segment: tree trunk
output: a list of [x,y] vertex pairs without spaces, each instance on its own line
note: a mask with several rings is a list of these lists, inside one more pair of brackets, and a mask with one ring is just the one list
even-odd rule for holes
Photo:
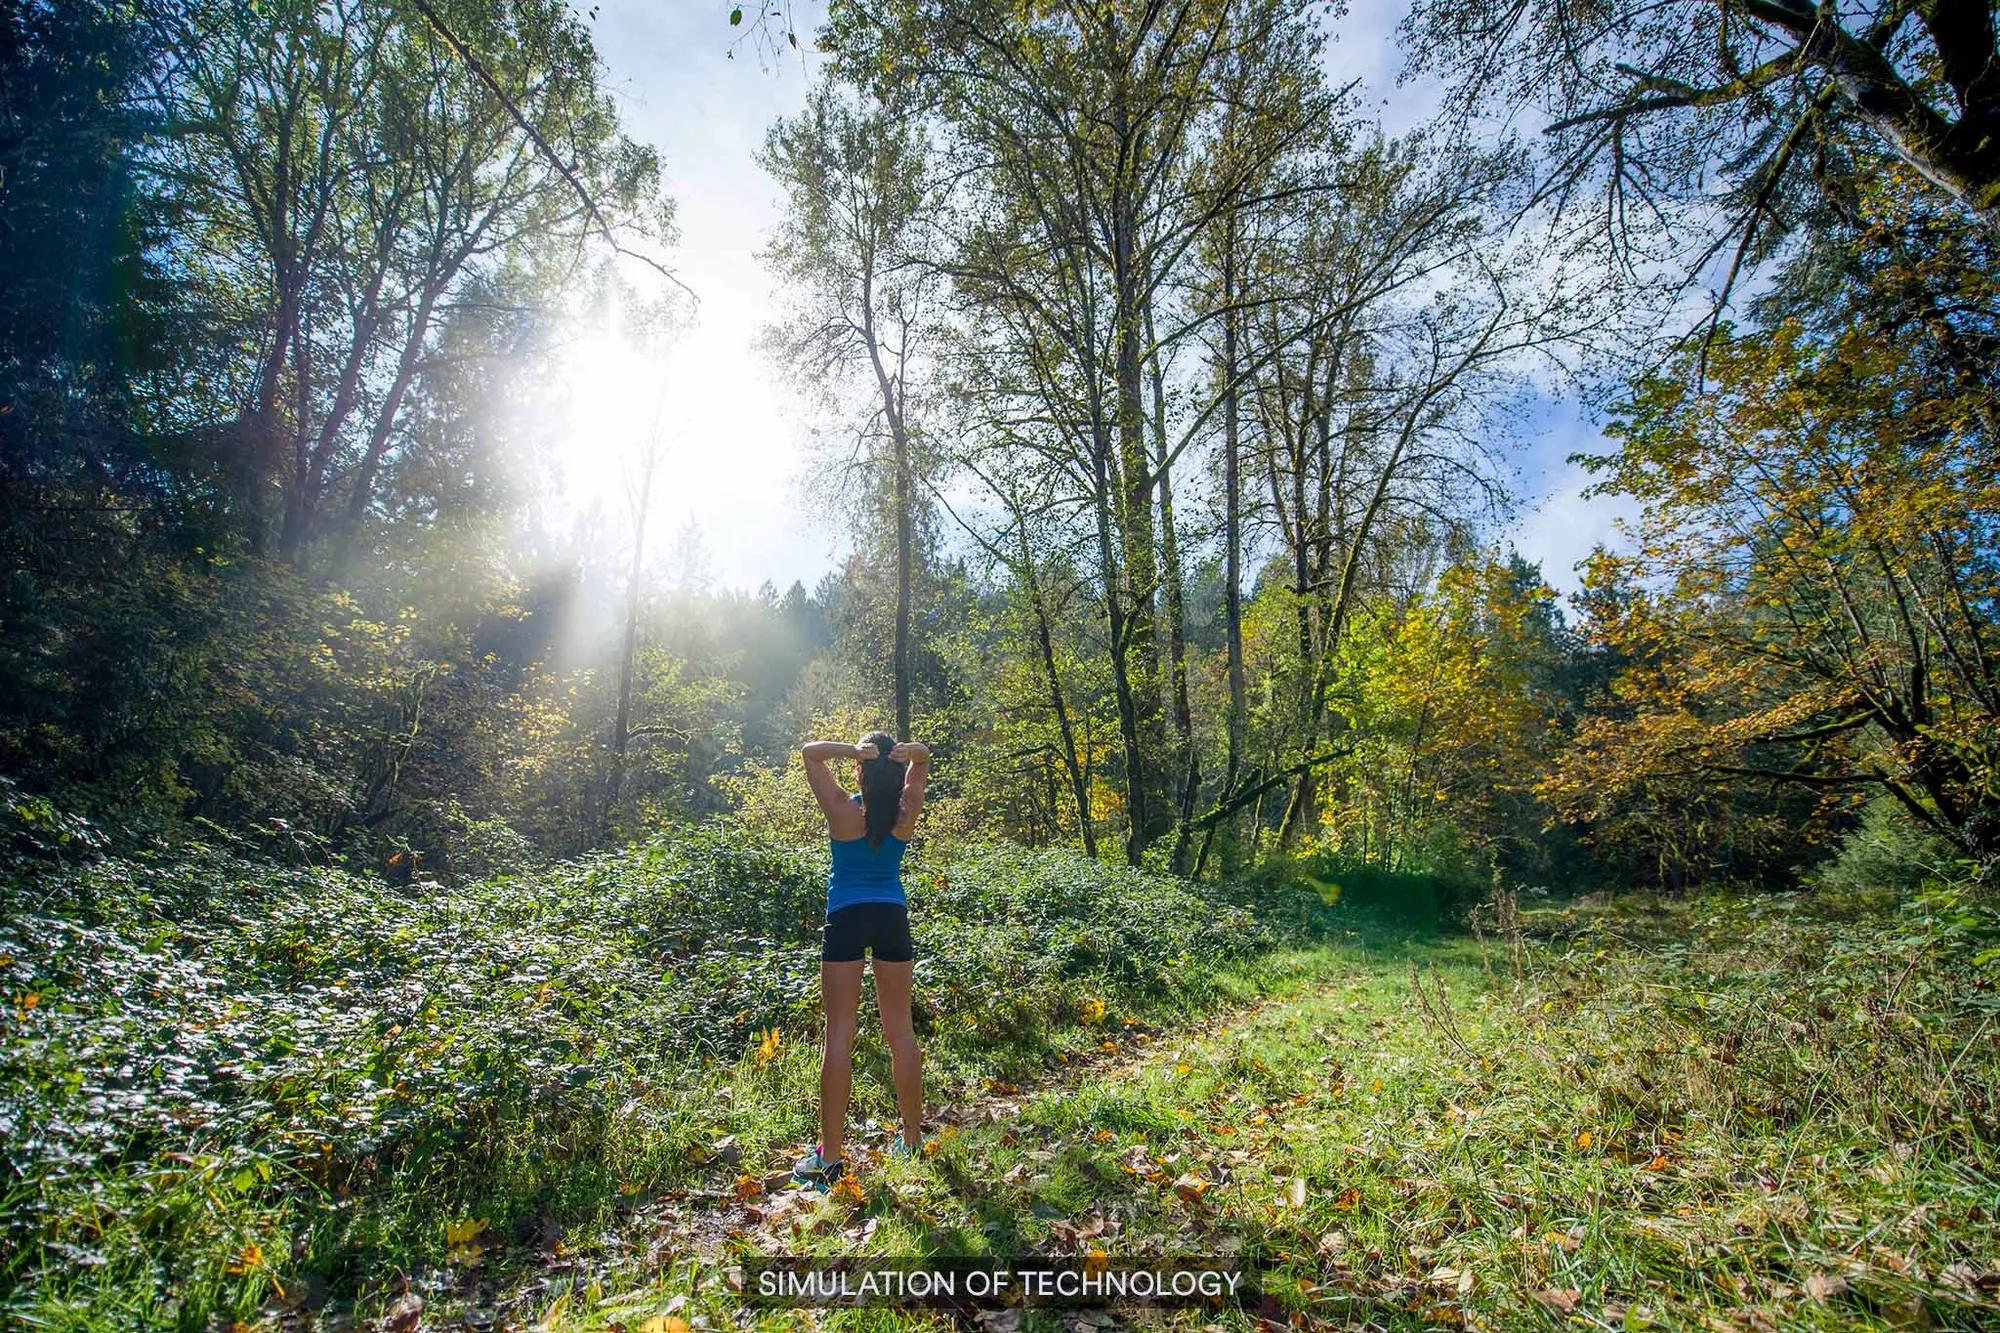
[[1120,568],[1111,530],[1111,509],[1115,500],[1110,458],[1112,443],[1099,409],[1092,427],[1093,506],[1114,689],[1124,759],[1127,812],[1126,860],[1133,866],[1139,865],[1145,844],[1144,824],[1147,786],[1144,751],[1141,742],[1141,722],[1129,665],[1131,628],[1121,593],[1124,573]]
[[861,283],[861,335],[875,377],[891,439],[893,454],[897,581],[892,669],[892,690],[898,739],[910,739],[910,706],[909,631],[913,569],[913,532],[909,440],[902,406],[900,378],[890,376],[884,361],[873,306],[874,275],[871,267],[863,271]]
[[631,707],[635,668],[644,542],[649,517],[658,452],[657,431],[648,443],[636,511],[631,564],[629,568],[625,626],[622,646],[619,691],[612,736],[612,756],[598,830],[600,840],[609,837],[612,818],[622,790],[631,731]]
[[[1157,777],[1144,761],[1145,754],[1162,746],[1164,726],[1157,685],[1157,635],[1153,601],[1158,575],[1152,515],[1152,471],[1144,409],[1142,340],[1146,275],[1139,239],[1138,202],[1129,176],[1115,183],[1111,211],[1111,250],[1114,311],[1118,500],[1127,606],[1126,660],[1133,713],[1129,750],[1141,760],[1130,772],[1132,829],[1127,859],[1136,866],[1144,849],[1163,832],[1170,808],[1163,775]],[[1112,100],[1113,131],[1121,144],[1130,143],[1136,134],[1125,89],[1121,83]],[[1129,156],[1121,171],[1133,171]]]
[[374,486],[392,434],[401,403],[415,377],[439,289],[437,283],[427,283],[412,318],[410,331],[398,360],[397,369],[377,414],[363,458],[357,470],[348,501],[346,521],[349,531],[358,526],[372,500]]
[[[1223,420],[1224,602],[1227,680],[1225,769],[1217,803],[1227,802],[1234,795],[1241,767],[1247,706],[1242,631],[1241,579],[1242,573],[1239,385],[1237,381],[1238,339],[1236,253],[1236,216],[1233,211],[1224,218],[1222,265],[1222,355],[1220,369]],[[1193,871],[1197,878],[1204,872],[1219,824],[1207,826]],[[1225,846],[1225,871],[1234,868],[1234,834]],[[1232,832],[1237,821],[1229,820]]]
[[[1291,451],[1291,476],[1292,542],[1297,646],[1301,673],[1300,749],[1309,753],[1318,741],[1318,711],[1315,703],[1317,654],[1312,619],[1311,531],[1307,514],[1307,474],[1314,407],[1314,388],[1309,372],[1302,388],[1303,408]],[[1280,823],[1279,838],[1281,848],[1293,845],[1301,823],[1311,815],[1317,800],[1315,769],[1308,767],[1301,770]]]
[[910,464],[907,435],[899,411],[892,420],[895,458],[895,491],[897,539],[897,579],[893,663],[896,736],[907,741],[911,736],[911,707],[910,628],[913,568],[913,524],[911,510]]
[[[1023,584],[1034,606],[1038,644],[1050,692],[1051,705],[1057,722],[1063,760],[1075,802],[1080,836],[1085,853],[1094,858],[1097,851],[1090,813],[1086,775],[1079,762],[1073,727],[1058,672],[1049,617],[1035,573],[1032,553],[1023,521],[1017,524]],[[1051,815],[1053,821],[1054,806],[1052,797]]]

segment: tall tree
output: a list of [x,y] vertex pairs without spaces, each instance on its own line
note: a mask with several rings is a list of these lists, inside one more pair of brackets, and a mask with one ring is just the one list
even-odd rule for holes
[[1272,212],[1248,273],[1229,276],[1246,325],[1248,404],[1262,444],[1263,504],[1286,564],[1291,644],[1282,661],[1284,724],[1273,726],[1254,782],[1219,792],[1203,823],[1225,819],[1277,783],[1289,788],[1279,830],[1289,840],[1316,818],[1317,773],[1345,749],[1335,735],[1343,720],[1330,706],[1343,634],[1357,606],[1419,524],[1465,527],[1499,496],[1497,471],[1482,426],[1492,394],[1520,370],[1524,356],[1561,338],[1560,304],[1522,298],[1523,283],[1497,236],[1517,175],[1510,155],[1417,139],[1373,141],[1339,155],[1341,190],[1336,200],[1303,200]]
[[517,299],[540,300],[534,282],[574,263],[605,208],[662,234],[668,223],[654,154],[619,135],[615,115],[596,85],[595,53],[578,21],[553,0],[518,0],[503,6],[281,2],[252,9],[222,2],[183,6],[162,27],[173,59],[163,65],[156,92],[171,129],[154,161],[198,242],[174,251],[184,276],[257,350],[231,417],[183,422],[220,455],[236,486],[250,540],[297,566],[330,515],[349,528],[371,509],[385,459],[402,440],[400,412],[434,348],[439,310],[512,265]]
[[805,385],[835,402],[857,374],[866,377],[866,407],[855,426],[856,447],[832,472],[839,493],[873,504],[877,479],[888,474],[886,506],[894,530],[895,604],[890,688],[898,737],[911,735],[912,607],[918,540],[922,441],[913,420],[913,385],[936,321],[933,296],[938,277],[929,219],[938,202],[929,180],[922,122],[903,108],[859,103],[831,84],[822,83],[800,115],[773,125],[760,160],[787,191],[788,215],[765,252],[766,262],[785,282],[794,307],[789,319],[769,332],[775,359]]
[[1644,507],[1635,550],[1600,560],[1594,577],[1631,588],[1598,627],[1632,661],[1617,683],[1624,710],[1588,722],[1557,790],[1585,814],[1637,786],[1669,778],[1712,785],[1749,783],[1819,794],[1882,793],[1970,857],[2000,856],[2000,812],[1992,777],[2000,768],[2000,574],[1991,537],[2000,521],[1993,360],[1966,361],[1964,347],[1989,345],[2000,323],[1990,235],[1939,215],[1912,173],[1887,172],[1867,205],[1878,223],[1907,240],[1940,229],[1913,262],[1879,262],[1892,237],[1868,234],[1847,241],[1859,263],[1810,301],[1793,296],[1805,280],[1780,285],[1764,330],[1723,330],[1708,351],[1705,392],[1679,367],[1636,385],[1613,428],[1619,450],[1594,461],[1609,487],[1636,497]]
[[[1007,383],[1033,401],[989,414],[996,421],[1034,415],[1091,514],[1120,720],[1129,824],[1126,853],[1133,862],[1173,822],[1156,629],[1162,569],[1155,499],[1159,476],[1191,443],[1205,410],[1164,454],[1148,445],[1147,369],[1162,347],[1192,335],[1188,323],[1164,319],[1163,301],[1193,247],[1215,219],[1248,203],[1274,161],[1338,106],[1317,80],[1317,31],[1291,8],[1270,3],[1058,4],[1028,12],[989,0],[951,0],[888,7],[833,6],[827,36],[846,78],[905,91],[942,117],[975,170],[977,205],[970,209],[952,272],[958,292],[977,311],[976,334],[1009,341],[1024,372]],[[1283,69],[1244,116],[1264,128],[1222,171],[1202,173],[1202,149],[1229,103],[1217,78],[1227,59],[1246,51]],[[1159,323],[1158,339],[1147,338],[1148,309]]]

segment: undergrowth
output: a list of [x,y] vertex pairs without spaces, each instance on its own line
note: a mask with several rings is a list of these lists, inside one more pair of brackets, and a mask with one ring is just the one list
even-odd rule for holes
[[[14,872],[0,887],[0,987],[8,998],[0,1060],[0,1133],[6,1140],[0,1311],[47,1326],[200,1325],[213,1312],[248,1315],[269,1300],[365,1298],[398,1273],[447,1258],[449,1225],[473,1215],[532,1232],[600,1220],[638,1191],[664,1188],[691,1171],[690,1153],[732,1125],[755,1139],[806,1138],[810,1099],[788,1082],[731,1107],[716,1100],[741,1063],[803,1074],[817,1017],[817,927],[824,903],[824,860],[719,823],[631,849],[477,883],[396,885],[339,870],[280,867],[202,845]],[[1107,1003],[1181,1014],[1218,999],[1221,970],[1295,936],[1303,916],[1281,885],[1245,899],[1063,853],[998,847],[909,873],[922,948],[917,1019],[939,1087],[1028,1068]]]

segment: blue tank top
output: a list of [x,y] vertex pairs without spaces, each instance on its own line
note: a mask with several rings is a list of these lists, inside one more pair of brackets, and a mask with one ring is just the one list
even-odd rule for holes
[[830,839],[831,863],[828,884],[827,915],[859,903],[906,903],[899,868],[908,843],[892,834],[886,835],[878,847],[871,848],[866,836],[848,840]]

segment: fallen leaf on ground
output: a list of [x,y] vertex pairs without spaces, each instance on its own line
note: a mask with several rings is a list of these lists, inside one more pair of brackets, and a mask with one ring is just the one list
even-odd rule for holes
[[445,1224],[444,1237],[447,1245],[456,1246],[466,1244],[486,1232],[489,1225],[485,1219],[476,1217]]
[[420,1326],[425,1302],[415,1292],[407,1292],[398,1298],[386,1314],[383,1327],[386,1333],[415,1333]]

